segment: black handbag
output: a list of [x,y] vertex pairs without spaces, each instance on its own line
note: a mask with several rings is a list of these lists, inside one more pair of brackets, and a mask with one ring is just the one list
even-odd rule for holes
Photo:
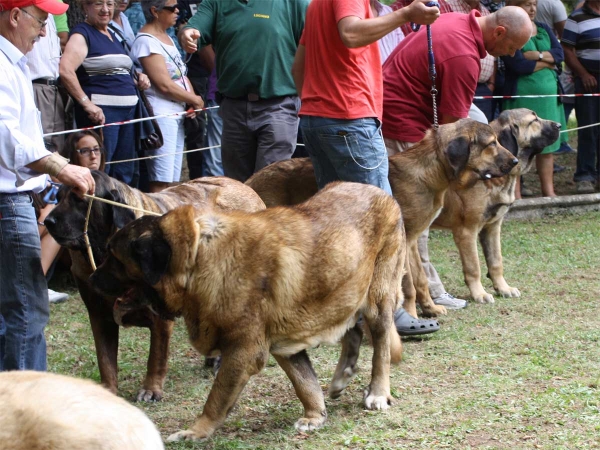
[[[140,149],[143,151],[160,149],[164,144],[163,135],[156,119],[153,119],[137,122],[137,133],[140,144]],[[147,98],[145,93],[136,87],[136,91],[138,96],[138,102],[136,110],[136,119],[143,118],[153,117],[154,113],[151,105]]]

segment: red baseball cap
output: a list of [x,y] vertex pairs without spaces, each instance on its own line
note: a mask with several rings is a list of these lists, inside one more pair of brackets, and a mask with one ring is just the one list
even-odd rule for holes
[[57,0],[0,0],[0,11],[8,11],[14,8],[18,8],[30,6],[35,6],[48,13],[55,15],[59,15],[65,13],[70,6]]

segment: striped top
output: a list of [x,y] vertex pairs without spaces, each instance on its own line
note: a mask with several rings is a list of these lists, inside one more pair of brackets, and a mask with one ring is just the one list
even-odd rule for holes
[[600,14],[594,11],[590,8],[584,5],[584,7],[576,10],[569,16],[566,23],[561,43],[574,47],[578,58],[580,62],[588,72],[597,74],[600,73]]
[[86,57],[76,73],[82,88],[88,97],[92,98],[95,93],[99,96],[107,95],[114,96],[133,96],[137,96],[134,83],[130,73],[133,62],[113,33],[109,31],[113,40],[89,24],[82,22],[72,29],[71,34],[80,33],[87,41],[88,52]]

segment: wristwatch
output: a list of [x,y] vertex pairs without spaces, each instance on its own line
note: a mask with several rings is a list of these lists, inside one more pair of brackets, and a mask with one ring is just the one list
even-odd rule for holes
[[539,60],[542,60],[543,58],[543,54],[541,51],[539,54]]

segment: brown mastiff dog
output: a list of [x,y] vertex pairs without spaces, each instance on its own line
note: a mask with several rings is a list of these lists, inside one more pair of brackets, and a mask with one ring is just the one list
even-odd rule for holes
[[[95,343],[101,381],[113,393],[117,393],[117,364],[119,325],[146,327],[150,329],[151,342],[146,377],[136,399],[143,401],[160,400],[163,395],[163,385],[167,370],[169,342],[174,322],[157,317],[147,308],[131,308],[129,304],[117,301],[115,297],[100,295],[90,288],[88,279],[92,272],[83,236],[84,225],[89,199],[82,200],[67,187],[62,187],[58,194],[59,202],[44,222],[48,230],[59,244],[69,249],[72,260],[71,270],[75,278],[79,291],[88,311]],[[224,177],[202,178],[190,181],[155,194],[145,194],[99,171],[94,171],[93,175],[96,182],[95,196],[146,210],[161,213],[185,204],[225,211],[234,210],[257,211],[265,208],[263,202],[252,190],[241,183]],[[141,216],[141,212],[110,205],[99,201],[94,201],[91,210],[88,233],[95,261],[98,266],[106,257],[106,246],[110,237],[127,223]]]
[[112,296],[144,290],[148,295],[128,295],[136,301],[149,301],[156,312],[184,317],[192,345],[204,355],[222,355],[221,365],[201,416],[189,430],[176,433],[167,440],[205,439],[221,426],[249,378],[265,366],[270,352],[289,377],[304,408],[304,416],[294,425],[301,431],[315,430],[324,423],[327,415],[321,387],[305,350],[323,343],[335,343],[353,327],[361,314],[373,340],[372,380],[365,392],[364,404],[369,410],[387,409],[391,402],[389,378],[390,362],[400,361],[401,343],[393,323],[393,314],[402,298],[401,285],[406,246],[402,217],[398,204],[379,188],[355,183],[333,183],[308,201],[294,207],[280,207],[254,213],[196,210],[190,206],[175,209],[161,217],[144,216],[117,232],[108,244],[109,256],[90,279],[93,286]]
[[[425,316],[434,316],[447,313],[445,308],[434,304],[429,293],[427,279],[418,253],[417,239],[422,232],[429,227],[441,210],[445,194],[449,187],[458,190],[469,189],[479,181],[505,176],[518,162],[517,158],[497,141],[496,135],[490,126],[468,119],[462,119],[454,123],[440,126],[438,130],[429,130],[424,139],[405,152],[389,157],[389,179],[394,197],[401,206],[406,228],[408,251],[408,270],[403,282],[405,300],[404,308],[416,318],[416,300]],[[316,183],[310,159],[296,159],[270,165],[251,177],[246,183],[256,191],[268,207],[285,204],[310,197],[317,191]]]
[[469,189],[456,190],[451,188],[446,194],[442,211],[433,223],[432,227],[450,229],[460,253],[465,281],[474,300],[481,303],[494,303],[494,297],[486,292],[481,283],[481,272],[477,249],[477,236],[481,244],[488,268],[488,276],[492,281],[495,291],[504,297],[520,297],[519,289],[509,286],[504,278],[500,236],[503,219],[509,208],[515,200],[515,185],[518,177],[530,170],[535,156],[558,139],[561,125],[556,122],[540,119],[535,112],[528,109],[515,109],[503,112],[491,125],[498,137],[498,141],[520,159],[519,164],[507,175],[477,183]]

